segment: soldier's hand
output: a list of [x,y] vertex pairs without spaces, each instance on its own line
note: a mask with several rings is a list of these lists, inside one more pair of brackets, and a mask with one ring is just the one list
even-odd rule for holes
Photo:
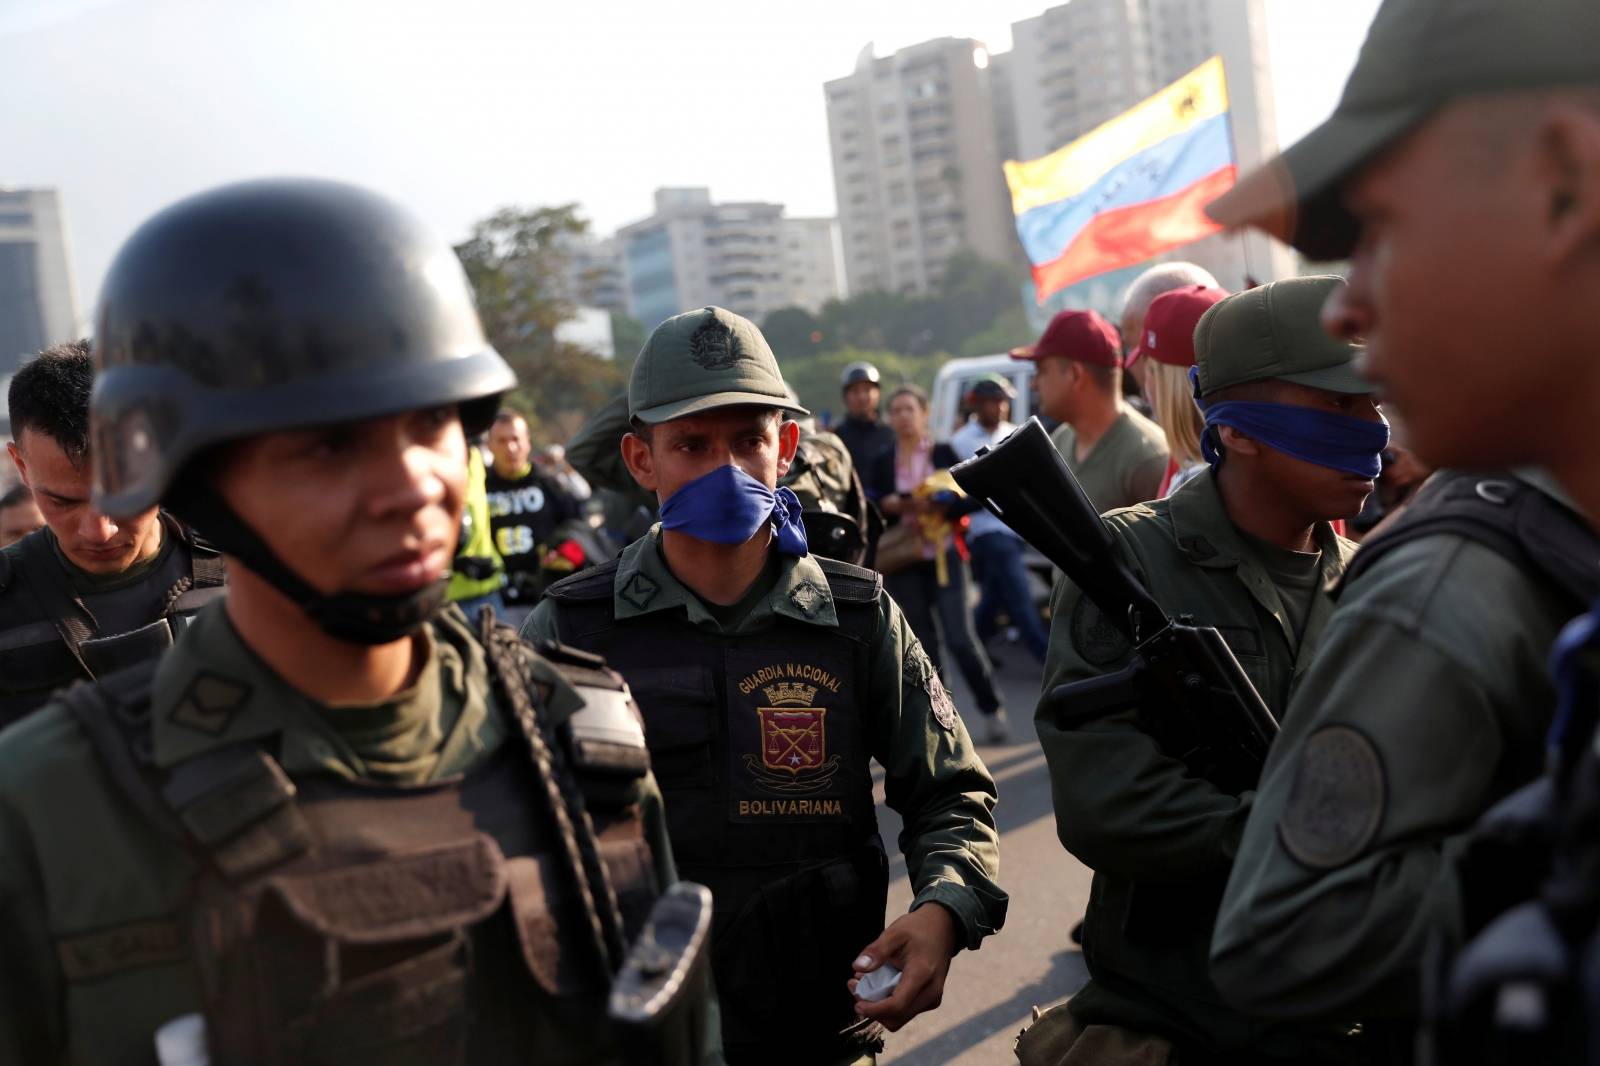
[[918,1014],[940,1006],[946,977],[957,942],[956,920],[945,907],[936,903],[926,903],[890,924],[879,937],[865,948],[853,964],[857,976],[848,982],[852,993],[860,976],[887,962],[897,967],[903,975],[890,998],[874,1003],[857,1001],[857,1014],[879,1022],[891,1031],[897,1031]]

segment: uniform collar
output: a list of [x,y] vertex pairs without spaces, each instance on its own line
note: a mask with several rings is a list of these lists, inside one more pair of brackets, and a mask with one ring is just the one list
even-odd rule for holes
[[[246,645],[227,616],[225,601],[218,601],[202,609],[187,625],[176,646],[162,659],[153,683],[151,699],[152,756],[155,764],[163,769],[226,745],[278,736],[267,748],[289,773],[328,772],[351,779],[359,776],[359,760],[312,700],[287,683]],[[470,693],[461,718],[481,724],[471,729],[457,729],[440,752],[452,762],[471,760],[471,750],[488,751],[504,737],[498,719],[484,703],[487,693]],[[482,676],[485,670],[482,647],[471,636],[466,618],[452,608],[437,621],[426,635],[428,641],[446,639],[462,653],[462,661],[443,678],[443,684],[465,687],[467,675]],[[559,679],[540,677],[563,697],[571,695]],[[555,699],[558,718],[571,714],[570,700]],[[437,675],[429,683],[442,683]]]
[[[1168,498],[1175,538],[1182,553],[1197,566],[1231,570],[1261,607],[1277,619],[1291,649],[1304,644],[1313,647],[1331,609],[1331,601],[1326,595],[1315,597],[1303,634],[1297,637],[1290,617],[1270,576],[1246,544],[1222,503],[1214,467],[1190,479]],[[1320,552],[1319,582],[1325,590],[1337,582],[1343,573],[1355,546],[1337,536],[1329,523],[1319,521],[1313,529],[1313,540]]]
[[[721,626],[696,595],[673,575],[661,553],[659,524],[623,551],[614,580],[614,617],[619,620],[682,607],[690,624],[719,631]],[[838,627],[838,617],[827,579],[815,557],[779,555],[779,570],[770,593],[750,611],[740,628],[755,628],[768,617],[781,616],[805,623],[828,627]]]

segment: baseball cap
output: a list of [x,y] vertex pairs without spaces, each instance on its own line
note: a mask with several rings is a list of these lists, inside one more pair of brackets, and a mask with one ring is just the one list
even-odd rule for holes
[[1321,326],[1320,310],[1332,292],[1345,283],[1336,276],[1317,276],[1275,282],[1232,295],[1212,305],[1200,319],[1193,336],[1200,396],[1250,381],[1276,379],[1341,393],[1371,393],[1375,387],[1358,374],[1354,364],[1360,347],[1332,338]]
[[1011,349],[1010,355],[1015,359],[1034,360],[1055,357],[1063,357],[1086,363],[1115,367],[1121,365],[1120,338],[1114,327],[1095,311],[1064,310],[1055,314],[1035,345]]
[[1127,361],[1130,366],[1142,356],[1172,366],[1187,367],[1195,363],[1194,333],[1199,320],[1209,308],[1229,296],[1225,289],[1200,285],[1192,285],[1160,294],[1151,302],[1146,313],[1143,334]]
[[1339,259],[1351,254],[1359,228],[1339,201],[1340,187],[1357,169],[1457,96],[1473,93],[1600,83],[1600,3],[1582,0],[1385,0],[1374,20],[1334,114],[1312,132],[1267,164],[1241,177],[1236,186],[1206,207],[1207,215],[1225,226],[1254,226],[1288,242],[1312,259]]
[[974,381],[969,388],[969,393],[974,397],[1014,399],[1017,391],[1009,381],[999,374],[990,373],[982,376]]
[[810,413],[791,398],[772,351],[757,327],[745,318],[721,308],[709,306],[668,318],[652,332],[634,364],[628,392],[629,415],[651,425],[727,406],[756,405],[782,408],[804,416]]

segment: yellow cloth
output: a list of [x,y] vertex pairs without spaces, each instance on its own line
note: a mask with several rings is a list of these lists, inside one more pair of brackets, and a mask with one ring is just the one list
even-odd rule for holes
[[[944,547],[948,539],[968,523],[965,515],[952,522],[941,510],[922,511],[917,518],[919,537],[935,546],[934,557],[937,581],[941,588],[949,584],[948,567]],[[952,492],[958,499],[966,496],[947,469],[937,471],[914,489],[912,495],[921,499],[929,499],[940,492]]]

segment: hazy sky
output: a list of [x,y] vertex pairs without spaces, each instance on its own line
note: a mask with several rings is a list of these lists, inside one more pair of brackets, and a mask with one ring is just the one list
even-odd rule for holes
[[[451,240],[500,205],[578,201],[600,232],[650,214],[653,188],[673,184],[709,185],[716,198],[785,202],[791,215],[832,214],[834,202],[822,83],[849,73],[864,44],[874,41],[879,55],[933,36],[973,36],[998,51],[1009,47],[1011,22],[1043,11],[1050,0],[857,0],[556,3],[536,0],[0,0],[0,184],[58,186],[63,192],[80,311],[87,319],[103,273],[120,242],[148,213],[186,194],[228,180],[272,174],[328,175],[371,185],[415,206]],[[1331,110],[1378,0],[1267,0],[1281,140],[1289,144]]]

